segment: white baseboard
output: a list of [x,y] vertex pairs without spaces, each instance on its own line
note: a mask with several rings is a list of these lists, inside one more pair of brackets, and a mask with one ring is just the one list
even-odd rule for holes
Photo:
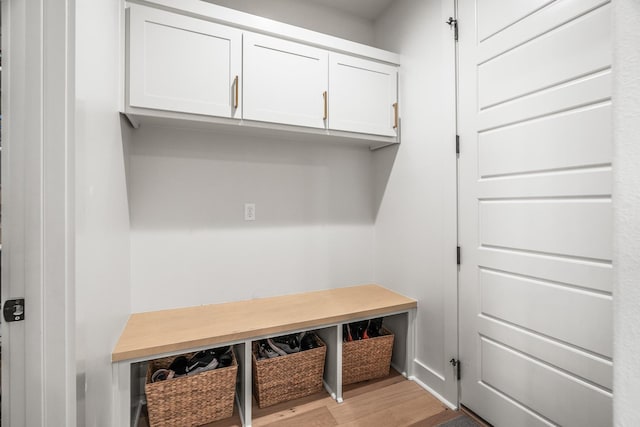
[[417,383],[421,387],[426,390],[435,397],[452,410],[458,410],[458,405],[451,402],[433,389],[433,388],[427,385],[427,382],[436,384],[441,383],[444,387],[445,381],[443,376],[419,361],[414,359],[413,362],[413,371],[414,375],[410,375],[409,379]]
[[430,387],[414,376],[412,376],[408,378],[415,382],[421,387],[427,391],[439,400],[448,407],[453,410],[457,410],[458,408],[459,407],[450,402]]

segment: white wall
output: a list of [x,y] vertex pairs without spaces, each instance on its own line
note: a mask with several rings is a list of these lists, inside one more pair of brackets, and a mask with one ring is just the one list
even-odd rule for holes
[[640,49],[640,4],[635,0],[615,0],[614,5],[614,150],[614,187],[613,191],[614,211],[614,395],[614,425],[619,426],[640,426],[640,360],[640,272],[640,192],[640,174],[637,169],[640,162],[640,145],[638,140],[640,133]]
[[457,269],[455,262],[456,234],[456,169],[455,140],[453,36],[444,21],[453,14],[453,1],[404,0],[395,2],[375,24],[377,47],[401,53],[400,99],[402,142],[399,146],[385,149],[374,153],[377,188],[375,202],[378,207],[375,229],[375,281],[381,284],[418,300],[417,333],[415,374],[418,378],[450,402],[457,404],[457,392],[452,368],[447,364],[451,357],[457,357],[457,303],[456,299]]
[[278,21],[361,43],[371,45],[374,40],[374,35],[372,23],[366,19],[335,10],[312,2],[296,0],[205,0],[207,2],[253,14]]
[[111,426],[112,384],[110,354],[130,312],[130,275],[129,222],[124,165],[123,144],[129,130],[126,124],[122,125],[118,112],[118,102],[121,89],[119,84],[120,58],[120,2],[111,0],[76,0],[76,92],[77,96],[76,107],[76,260],[77,372],[78,426]]
[[[260,139],[202,131],[144,126],[134,132],[130,158],[131,239],[132,261],[132,308],[135,312],[253,298],[366,283],[373,280],[373,223],[371,169],[371,152],[365,147]],[[248,202],[256,204],[256,221],[244,221],[244,205]]]
[[[227,134],[181,129],[144,127],[133,132],[131,147],[129,181],[130,190],[132,283],[131,290],[132,311],[136,312],[277,295],[368,283],[373,281],[373,229],[374,213],[371,153],[367,148],[332,144],[315,144],[287,135],[287,141],[240,136],[231,131]],[[214,3],[360,42],[371,42],[374,30],[371,22],[311,3],[289,0],[241,1],[218,0]],[[244,203],[256,203],[256,221],[246,222],[243,217]]]

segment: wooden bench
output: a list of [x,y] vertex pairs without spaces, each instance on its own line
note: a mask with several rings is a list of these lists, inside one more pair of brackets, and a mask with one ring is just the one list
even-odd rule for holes
[[114,392],[114,426],[133,425],[136,418],[135,408],[138,402],[132,401],[132,385],[136,391],[137,385],[132,383],[132,376],[138,378],[135,368],[142,362],[162,357],[223,345],[235,344],[238,357],[240,379],[237,399],[243,424],[251,426],[252,385],[251,376],[251,342],[261,338],[306,330],[316,330],[327,345],[327,351],[324,382],[327,390],[337,402],[342,402],[342,324],[374,317],[385,316],[385,325],[395,332],[392,365],[406,376],[410,376],[414,349],[414,319],[418,302],[377,285],[358,286],[236,302],[132,314],[129,319],[112,353]]

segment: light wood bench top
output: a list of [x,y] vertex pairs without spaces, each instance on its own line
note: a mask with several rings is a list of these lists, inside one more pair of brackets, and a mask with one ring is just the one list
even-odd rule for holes
[[357,286],[260,299],[132,314],[112,353],[112,362],[151,357],[156,355],[268,335],[294,330],[299,330],[348,321],[353,319],[378,316],[411,309],[417,306],[416,301],[377,285]]

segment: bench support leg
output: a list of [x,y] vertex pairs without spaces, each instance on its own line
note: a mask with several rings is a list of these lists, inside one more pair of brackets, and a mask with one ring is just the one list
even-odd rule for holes
[[236,356],[238,360],[239,372],[238,370],[239,378],[238,387],[236,395],[241,420],[244,427],[251,427],[252,413],[252,366],[251,345],[251,341],[246,341],[246,342],[235,345]]
[[342,329],[340,325],[315,330],[317,333],[326,344],[327,350],[325,361],[324,376],[323,380],[324,386],[333,399],[340,403],[342,402],[342,372],[340,367],[342,366]]

